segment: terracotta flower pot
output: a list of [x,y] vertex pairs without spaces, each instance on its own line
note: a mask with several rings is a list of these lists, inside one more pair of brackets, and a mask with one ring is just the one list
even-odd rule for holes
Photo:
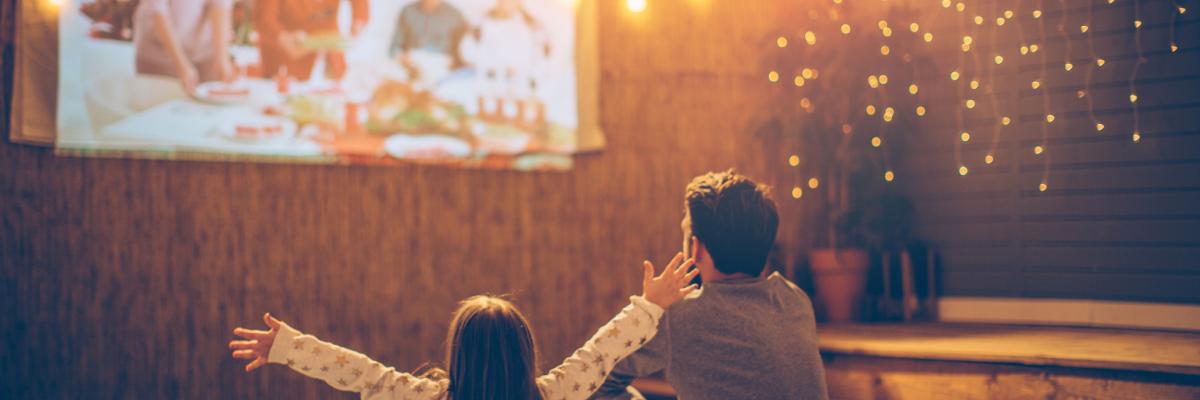
[[826,318],[831,322],[847,322],[857,318],[864,292],[866,273],[870,263],[869,253],[865,250],[853,248],[831,249],[812,249],[809,254],[809,259],[816,291],[817,306],[824,311]]

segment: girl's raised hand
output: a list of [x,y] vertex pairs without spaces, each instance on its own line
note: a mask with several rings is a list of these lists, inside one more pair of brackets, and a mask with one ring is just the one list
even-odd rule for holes
[[643,292],[642,296],[647,300],[665,309],[675,302],[683,298],[693,291],[697,289],[697,285],[688,283],[699,273],[699,269],[690,268],[695,264],[693,259],[684,260],[684,253],[677,253],[664,270],[656,277],[654,276],[655,268],[650,261],[644,261]]
[[249,372],[267,363],[270,350],[281,325],[280,321],[265,313],[263,319],[270,331],[252,330],[239,327],[234,329],[233,334],[248,340],[233,340],[229,342],[229,347],[232,351],[232,358],[253,360],[245,366],[245,370]]

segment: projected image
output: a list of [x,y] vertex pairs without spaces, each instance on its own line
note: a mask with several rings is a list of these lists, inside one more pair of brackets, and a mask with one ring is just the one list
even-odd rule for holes
[[568,169],[579,141],[576,90],[574,1],[561,0],[89,0],[63,9],[60,24],[60,62],[57,145],[60,149],[110,151],[166,157],[184,154],[285,157],[324,162],[357,163],[421,162],[486,167],[528,169]]

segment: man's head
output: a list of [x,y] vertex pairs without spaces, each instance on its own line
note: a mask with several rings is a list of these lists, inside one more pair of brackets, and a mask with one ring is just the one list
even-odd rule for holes
[[779,220],[775,204],[769,197],[769,187],[757,184],[748,178],[731,170],[722,172],[709,173],[696,177],[687,186],[685,198],[685,216],[681,224],[684,236],[684,253],[694,259],[704,281],[713,281],[731,278],[760,276],[775,239]]

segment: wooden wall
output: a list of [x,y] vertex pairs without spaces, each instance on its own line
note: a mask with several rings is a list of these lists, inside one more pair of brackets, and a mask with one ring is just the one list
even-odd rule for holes
[[[0,143],[0,334],[0,398],[330,398],[333,391],[276,367],[247,376],[225,348],[234,325],[257,325],[266,310],[298,327],[406,370],[440,357],[446,325],[457,300],[476,293],[511,293],[533,322],[547,368],[568,354],[638,291],[640,259],[664,260],[678,250],[683,186],[694,174],[732,167],[773,184],[774,161],[758,156],[768,144],[749,132],[766,117],[755,84],[765,83],[753,64],[753,43],[767,42],[773,14],[771,3],[696,1],[652,1],[644,13],[632,16],[619,1],[601,1],[601,121],[610,145],[603,152],[579,157],[574,172],[530,173],[407,166],[397,168],[190,162],[56,157],[47,149]],[[784,199],[782,243],[796,243],[797,212]],[[12,44],[4,41],[4,111],[10,95]],[[12,29],[12,1],[0,3],[4,31]]]
[[[1200,3],[1163,0],[1077,0],[1055,1],[988,0],[967,2],[963,13],[927,4],[939,17],[922,22],[952,44],[934,55],[939,85],[927,87],[929,114],[919,132],[909,133],[901,177],[917,205],[919,232],[941,249],[944,295],[1072,298],[1200,304],[1200,166]],[[1132,142],[1134,113],[1129,99],[1131,71],[1138,58],[1133,21],[1142,19],[1140,40],[1144,61],[1136,76],[1141,140]],[[974,44],[969,54],[957,49],[963,35],[972,35]],[[1012,125],[1002,126],[994,143],[993,134],[999,116],[1011,116]],[[992,22],[1008,9],[1016,15],[1001,27]],[[1020,55],[1021,44],[1040,44],[1040,52]],[[971,142],[956,144],[963,129],[972,133]],[[1169,50],[1172,29],[1179,48],[1175,54]],[[973,110],[962,108],[969,97],[979,102]],[[955,69],[963,73],[959,81],[951,81],[948,74]],[[1043,134],[1046,113],[1056,117]],[[1091,71],[1095,58],[1103,58],[1106,64]],[[977,91],[968,86],[971,79],[982,81]],[[993,63],[996,53],[1006,58],[1002,65]],[[982,15],[984,25],[973,24],[974,15]],[[994,154],[994,165],[983,162],[988,153]],[[966,177],[958,174],[960,164],[969,168]],[[1104,124],[1104,131],[1096,131],[1094,121]],[[1031,86],[1034,79],[1042,81],[1037,91]],[[1176,6],[1186,6],[1187,12],[1179,15]],[[1040,8],[1041,19],[1031,17]],[[1040,144],[1044,154],[1033,153]]]

